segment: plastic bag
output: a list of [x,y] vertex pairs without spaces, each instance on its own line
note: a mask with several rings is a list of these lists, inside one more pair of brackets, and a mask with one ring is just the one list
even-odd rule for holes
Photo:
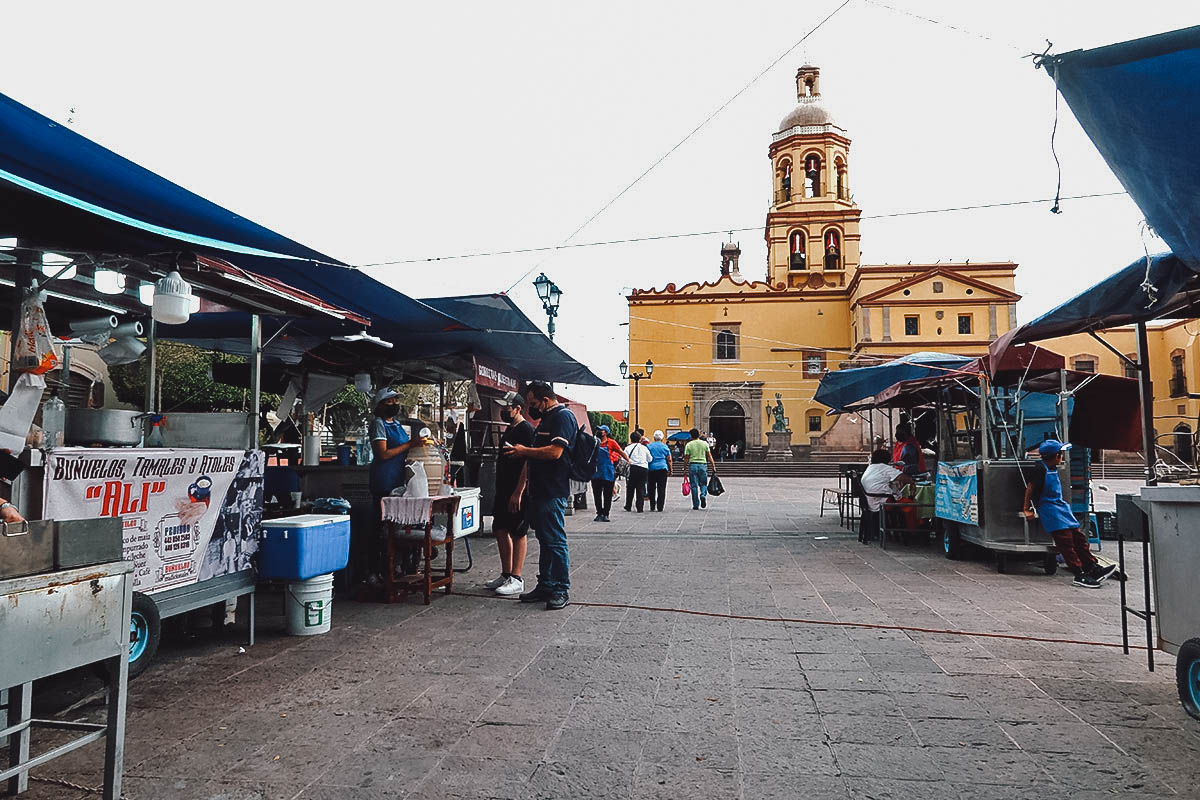
[[714,497],[723,494],[725,491],[721,482],[715,473],[714,473],[709,476],[707,490],[707,494]]
[[409,463],[408,467],[412,470],[412,475],[407,482],[404,496],[420,498],[429,497],[429,484],[424,463],[417,461]]
[[685,496],[690,496],[691,490],[690,480],[684,479],[682,486],[682,494]]
[[20,312],[21,320],[19,335],[15,344],[15,370],[23,372],[27,372],[38,375],[45,374],[61,365],[61,357],[53,340],[43,306],[44,294],[39,293],[22,301]]

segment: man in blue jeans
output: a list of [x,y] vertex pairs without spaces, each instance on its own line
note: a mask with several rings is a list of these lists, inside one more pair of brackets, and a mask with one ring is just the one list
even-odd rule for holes
[[505,449],[507,453],[526,460],[527,477],[526,520],[535,531],[540,546],[538,582],[533,590],[520,595],[520,602],[546,601],[547,610],[560,610],[569,604],[569,556],[563,517],[570,497],[568,450],[577,435],[578,425],[571,411],[558,402],[556,394],[548,384],[534,380],[526,387],[525,394],[529,418],[538,423],[533,446],[514,445]]

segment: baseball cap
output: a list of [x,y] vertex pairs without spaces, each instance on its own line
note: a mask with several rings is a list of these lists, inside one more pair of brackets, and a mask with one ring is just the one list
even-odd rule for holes
[[601,425],[596,428],[597,431],[603,431],[606,433],[611,433],[609,426],[605,425]]
[[374,397],[372,408],[378,408],[378,406],[387,400],[398,396],[399,393],[390,387],[385,387],[378,390]]
[[505,407],[520,406],[524,404],[523,398],[516,391],[509,391],[501,398],[494,399],[496,403]]
[[1038,449],[1039,455],[1043,456],[1056,454],[1061,451],[1071,449],[1072,445],[1068,443],[1063,443],[1053,439],[1049,439],[1042,442]]

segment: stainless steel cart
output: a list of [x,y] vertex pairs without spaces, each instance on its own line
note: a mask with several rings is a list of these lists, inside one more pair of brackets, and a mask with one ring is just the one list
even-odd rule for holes
[[[125,723],[129,630],[132,599],[132,563],[123,561],[0,580],[0,692],[0,704],[7,708],[7,719],[0,730],[0,740],[8,740],[8,765],[0,769],[0,781],[7,781],[9,794],[19,794],[27,788],[29,770],[104,737],[106,742],[103,797],[110,800],[120,797]],[[30,710],[33,681],[93,663],[104,663],[110,684],[106,723],[101,724],[34,719]],[[30,753],[30,734],[33,727],[78,732],[79,737],[35,756]]]
[[1181,703],[1191,716],[1200,719],[1200,596],[1197,592],[1197,579],[1200,574],[1200,486],[1149,486],[1142,488],[1140,505],[1147,513],[1150,530],[1150,553],[1157,626],[1156,648],[1177,656],[1176,675]]

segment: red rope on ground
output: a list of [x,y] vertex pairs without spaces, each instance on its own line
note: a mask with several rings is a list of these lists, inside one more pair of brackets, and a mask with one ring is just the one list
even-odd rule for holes
[[[734,620],[786,623],[851,628],[911,632],[1002,639],[1057,644],[1063,644],[1115,648],[1123,648],[1124,644],[1116,643],[986,632],[962,631],[911,626],[819,620],[783,617],[765,617],[716,612],[708,612],[686,609],[603,602],[572,601],[572,605],[588,607],[602,607],[670,613]],[[507,601],[514,599],[500,596],[454,591],[454,595]],[[1146,650],[1145,646],[1130,644],[1130,650]]]

